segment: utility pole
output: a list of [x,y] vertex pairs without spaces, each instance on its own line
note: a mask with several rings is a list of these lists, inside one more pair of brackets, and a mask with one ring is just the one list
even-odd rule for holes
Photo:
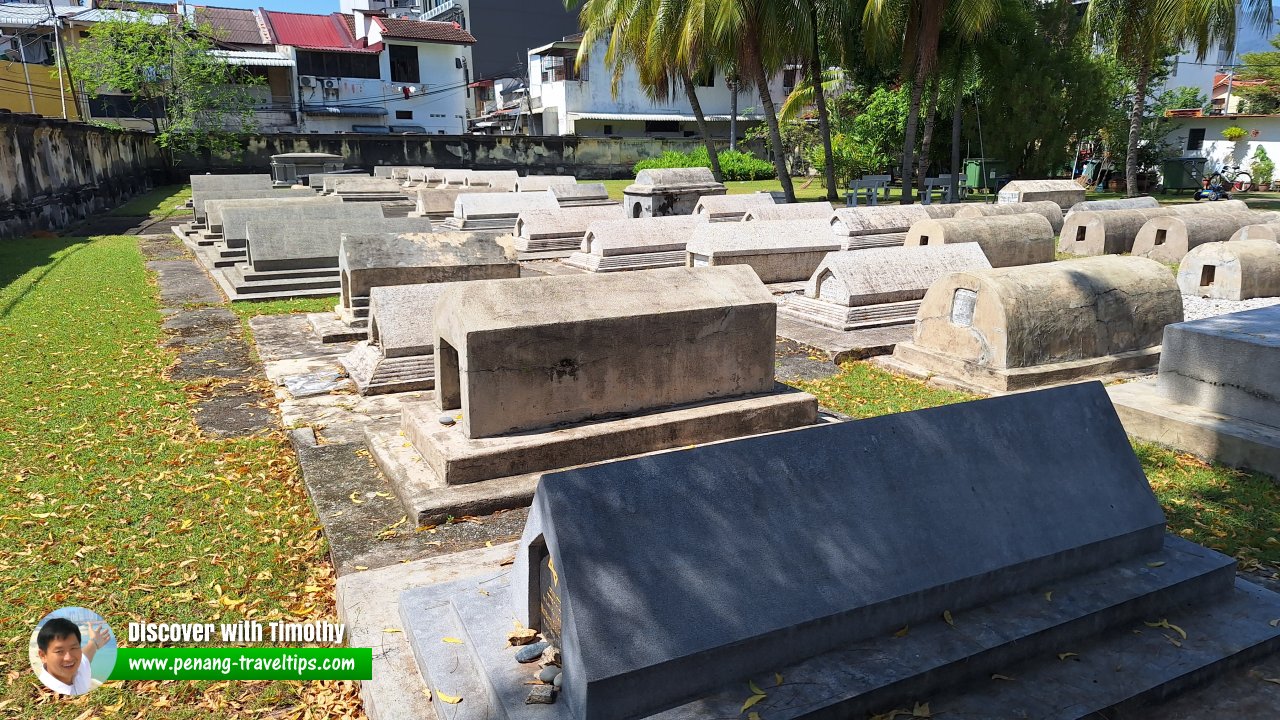
[[24,76],[28,92],[31,112],[33,115],[38,114],[34,98],[34,94],[25,53],[25,47],[26,43],[23,41],[21,36],[18,36],[20,60],[23,66]]
[[[57,59],[59,63],[59,79],[62,115],[64,120],[68,119],[66,96],[66,86],[70,79],[69,65],[66,58],[65,49],[61,40],[61,21],[58,16],[52,0],[47,0],[51,18],[53,22],[55,42],[57,50]],[[75,101],[77,113],[82,121],[85,117],[80,112],[78,101]]]

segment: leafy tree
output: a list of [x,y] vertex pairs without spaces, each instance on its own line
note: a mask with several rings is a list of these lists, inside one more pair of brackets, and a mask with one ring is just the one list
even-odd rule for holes
[[115,12],[93,26],[89,36],[68,49],[68,64],[73,83],[93,97],[112,90],[130,95],[136,108],[148,109],[158,145],[172,157],[205,151],[217,154],[236,154],[243,145],[239,137],[256,129],[251,87],[263,83],[241,66],[231,65],[208,53],[215,47],[208,28],[197,27],[187,19],[171,20],[159,14]]
[[1236,81],[1260,83],[1236,85],[1233,90],[1243,101],[1243,111],[1252,114],[1273,114],[1280,113],[1280,36],[1275,36],[1270,41],[1275,51],[1246,53],[1242,57],[1243,65],[1236,75]]
[[1158,115],[1162,115],[1167,110],[1186,109],[1204,109],[1208,104],[1207,96],[1196,87],[1182,86],[1167,90],[1156,97],[1154,102],[1153,109]]

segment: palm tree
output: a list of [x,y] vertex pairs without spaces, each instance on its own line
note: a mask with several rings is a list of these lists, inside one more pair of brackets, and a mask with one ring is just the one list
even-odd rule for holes
[[812,87],[813,101],[818,111],[819,131],[823,145],[825,164],[825,179],[828,201],[837,201],[839,197],[837,185],[829,114],[823,87],[823,77],[821,57],[819,0],[798,0],[802,10],[805,11],[804,18],[810,47],[806,60],[806,69],[807,81]]
[[[676,84],[682,88],[689,102],[709,157],[712,173],[719,182],[723,177],[717,152],[696,91],[695,74],[710,68],[699,53],[677,54],[671,52],[674,43],[681,43],[689,22],[687,4],[648,0],[587,0],[582,3],[579,19],[583,34],[577,57],[578,66],[585,62],[591,49],[601,40],[607,38],[605,62],[613,67],[612,90],[616,93],[621,79],[628,66],[633,64],[647,96],[658,102],[667,102],[674,96]],[[573,10],[580,0],[565,0],[566,7]],[[696,50],[696,42],[689,46]]]
[[1098,39],[1110,49],[1121,63],[1134,74],[1134,92],[1131,112],[1125,172],[1128,197],[1136,196],[1139,142],[1149,82],[1156,65],[1178,47],[1193,46],[1198,61],[1203,61],[1212,45],[1219,43],[1229,51],[1234,48],[1237,23],[1237,11],[1242,5],[1253,23],[1264,29],[1272,23],[1271,0],[1091,0],[1086,17],[1088,26]]

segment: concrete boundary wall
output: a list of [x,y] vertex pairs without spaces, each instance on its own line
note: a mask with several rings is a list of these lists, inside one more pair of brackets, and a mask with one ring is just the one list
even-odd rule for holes
[[60,230],[93,214],[119,205],[129,198],[166,181],[168,168],[151,135],[143,132],[115,130],[61,120],[21,114],[0,113],[0,191],[0,240],[20,237],[36,230]]

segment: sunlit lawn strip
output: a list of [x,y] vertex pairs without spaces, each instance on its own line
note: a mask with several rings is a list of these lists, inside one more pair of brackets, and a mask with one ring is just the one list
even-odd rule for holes
[[[1145,443],[1133,444],[1148,479],[1167,516],[1170,531],[1240,559],[1245,566],[1259,562],[1280,563],[1280,486],[1265,477],[1203,462],[1195,457]],[[967,394],[935,388],[917,380],[896,376],[866,362],[844,363],[839,374],[827,379],[791,383],[818,397],[822,406],[859,418],[913,410],[976,399]]]
[[113,216],[165,218],[193,215],[193,210],[183,207],[191,197],[191,189],[189,185],[170,185],[156,188],[132,199],[108,213]]
[[165,379],[174,352],[164,349],[155,289],[146,276],[136,237],[107,237],[91,239],[21,240],[0,245],[0,295],[0,455],[4,497],[0,514],[0,602],[6,676],[0,695],[0,712],[27,718],[71,717],[93,708],[97,713],[180,718],[255,716],[315,701],[321,692],[338,714],[356,706],[350,686],[276,683],[114,683],[70,703],[54,702],[28,669],[27,641],[35,624],[47,612],[66,605],[84,606],[102,614],[120,635],[130,621],[213,622],[243,619],[333,619],[331,568],[293,456],[280,433],[245,439],[219,439],[202,435],[193,424],[190,395],[182,383]]

